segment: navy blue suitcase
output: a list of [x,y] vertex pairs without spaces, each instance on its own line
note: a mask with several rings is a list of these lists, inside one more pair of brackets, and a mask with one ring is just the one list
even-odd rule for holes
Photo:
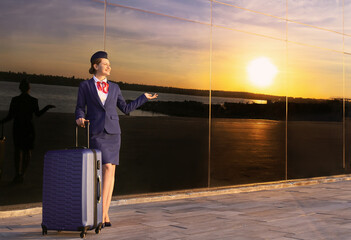
[[[84,238],[88,230],[95,229],[95,233],[100,233],[102,226],[102,168],[101,151],[87,148],[78,148],[78,127],[76,127],[76,149],[57,150],[49,151],[45,154],[44,161],[43,188],[42,235],[47,234],[47,230],[68,231],[81,231],[80,237]],[[88,147],[89,147],[89,122],[87,125]]]

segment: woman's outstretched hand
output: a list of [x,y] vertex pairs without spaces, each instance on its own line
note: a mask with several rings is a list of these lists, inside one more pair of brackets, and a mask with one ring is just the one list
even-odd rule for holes
[[156,93],[153,95],[149,93],[145,93],[144,95],[148,98],[146,99],[153,100],[151,99],[156,99],[158,96],[158,94]]

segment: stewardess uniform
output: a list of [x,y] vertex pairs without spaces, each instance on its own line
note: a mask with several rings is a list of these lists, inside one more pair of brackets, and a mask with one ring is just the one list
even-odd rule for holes
[[90,121],[90,146],[94,149],[98,149],[102,151],[102,163],[104,164],[111,163],[115,165],[119,165],[119,153],[121,141],[121,132],[116,105],[124,114],[127,114],[134,110],[148,101],[147,97],[144,94],[140,96],[135,100],[127,104],[121,93],[119,86],[115,83],[107,80],[99,81],[95,76],[89,80],[84,81],[80,83],[75,114],[76,119],[84,118]]

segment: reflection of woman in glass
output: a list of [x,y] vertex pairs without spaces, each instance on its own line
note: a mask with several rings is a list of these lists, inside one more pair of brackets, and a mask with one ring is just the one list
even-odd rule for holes
[[0,122],[4,123],[14,118],[13,127],[13,134],[15,150],[15,164],[16,174],[13,183],[22,183],[24,175],[31,158],[31,151],[34,147],[35,133],[33,122],[32,124],[33,112],[38,118],[51,108],[56,107],[52,105],[47,105],[41,110],[39,110],[38,99],[35,98],[29,95],[30,86],[29,82],[24,78],[20,83],[19,88],[22,92],[21,95],[12,98],[8,115]]
[[[121,132],[119,122],[116,106],[124,113],[127,114],[151,99],[157,98],[157,94],[152,95],[147,93],[143,94],[133,101],[127,104],[122,95],[119,86],[115,83],[107,81],[106,77],[110,75],[111,68],[106,52],[101,51],[94,53],[90,60],[91,66],[88,72],[94,75],[90,80],[84,81],[80,84],[78,94],[76,110],[75,112],[77,125],[84,127],[84,121],[90,120],[90,144],[91,148],[101,150],[102,154],[103,174],[103,222],[106,227],[111,225],[108,213],[114,186],[115,166],[119,164],[119,153],[121,140],[120,136]],[[87,113],[84,112],[87,106]]]

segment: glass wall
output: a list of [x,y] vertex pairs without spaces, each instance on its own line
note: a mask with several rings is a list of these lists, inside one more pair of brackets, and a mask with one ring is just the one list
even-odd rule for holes
[[[286,82],[285,75],[285,42],[277,40],[276,37],[284,34],[285,25],[278,19],[273,18],[266,20],[254,18],[251,12],[244,12],[231,6],[216,3],[213,9],[213,24],[219,27],[213,28],[212,47],[212,75],[211,128],[210,187],[285,179],[285,114],[286,110],[285,97]],[[269,24],[256,27],[256,21],[272,21],[273,28]],[[229,16],[236,16],[236,21],[230,21]],[[247,19],[253,19],[254,23]],[[261,68],[262,64],[266,68]],[[262,90],[266,94],[261,94]],[[233,25],[238,22],[237,26]]]
[[[34,147],[31,158],[27,168],[24,172],[24,183],[18,183],[14,178],[17,172],[14,158],[13,129],[20,126],[13,126],[12,120],[4,124],[5,147],[0,162],[2,170],[0,185],[0,204],[4,205],[31,202],[41,202],[42,189],[43,161],[45,152],[49,150],[68,148],[74,146],[74,112],[77,94],[78,79],[85,79],[91,76],[88,72],[92,46],[101,50],[103,44],[102,37],[104,25],[99,23],[104,23],[104,5],[93,1],[48,1],[43,0],[23,1],[4,1],[0,2],[0,28],[7,34],[2,34],[0,48],[1,55],[4,60],[0,66],[0,109],[0,120],[7,115],[12,97],[20,95],[19,82],[26,77],[31,83],[30,95],[38,99],[39,108],[43,109],[46,105],[51,104],[57,106],[40,117],[34,117],[35,137]],[[85,144],[82,137],[80,144]],[[25,162],[21,162],[22,167]]]
[[[22,184],[12,183],[15,173],[12,121],[5,123],[4,127],[7,140],[0,155],[0,205],[41,201],[41,194],[43,159],[46,151],[74,146],[74,112],[79,82],[92,78],[88,72],[90,55],[99,50],[107,50],[112,68],[110,79],[119,85],[126,100],[133,100],[145,92],[159,93],[158,99],[148,102],[127,116],[120,112],[122,143],[120,154],[120,164],[117,168],[114,195],[124,195],[212,187],[350,173],[351,155],[350,103],[351,95],[351,30],[350,3],[339,1],[272,0],[264,2],[256,0],[241,1],[229,0],[129,0],[66,0],[62,1],[50,0],[17,1],[5,0],[0,3],[0,26],[6,34],[1,35],[0,50],[4,59],[0,66],[0,119],[6,117],[12,97],[19,95],[18,82],[25,77],[31,81],[30,95],[39,99],[40,109],[49,103],[57,106],[41,117],[34,119],[36,134],[35,146]],[[82,130],[79,140],[84,145],[85,136]]]
[[[177,1],[135,1],[112,1],[107,10],[106,48],[110,55],[110,60],[113,65],[111,79],[121,82],[122,90],[127,100],[131,100],[147,91],[158,92],[159,98],[155,101],[150,101],[141,107],[142,112],[134,113],[129,116],[121,116],[120,121],[122,132],[122,145],[120,155],[121,160],[116,173],[117,182],[115,194],[131,194],[207,187],[207,172],[209,145],[208,123],[209,81],[209,57],[208,50],[210,42],[209,34],[210,30],[206,24],[198,24],[191,21],[200,18],[201,14],[209,11],[210,2],[198,1],[198,9],[187,20],[164,16],[164,14],[172,14],[178,17],[185,18],[183,10],[188,4]],[[123,89],[124,83],[140,84],[139,89],[130,85]],[[159,14],[153,14],[140,10],[155,11],[160,10]],[[122,4],[127,7],[121,7],[117,4]],[[208,21],[209,17],[201,20]],[[139,9],[130,9],[129,6]]]
[[345,164],[343,134],[345,134],[345,120],[343,116],[345,81],[344,83],[343,24],[343,9],[342,2],[328,1],[321,5],[316,1],[309,2],[301,1],[289,1],[289,22],[287,27],[288,39],[287,52],[288,72],[288,97],[287,150],[287,178],[297,178],[332,175],[345,173],[347,169]]
[[[289,97],[288,106],[288,133],[287,137],[288,151],[288,178],[294,178],[320,176],[343,173],[343,97],[343,65],[342,54],[310,48],[299,45],[289,45],[289,56],[288,61],[289,71],[297,73],[295,74],[289,74],[288,89],[289,96],[296,96],[294,97]],[[292,61],[297,58],[301,61]]]

